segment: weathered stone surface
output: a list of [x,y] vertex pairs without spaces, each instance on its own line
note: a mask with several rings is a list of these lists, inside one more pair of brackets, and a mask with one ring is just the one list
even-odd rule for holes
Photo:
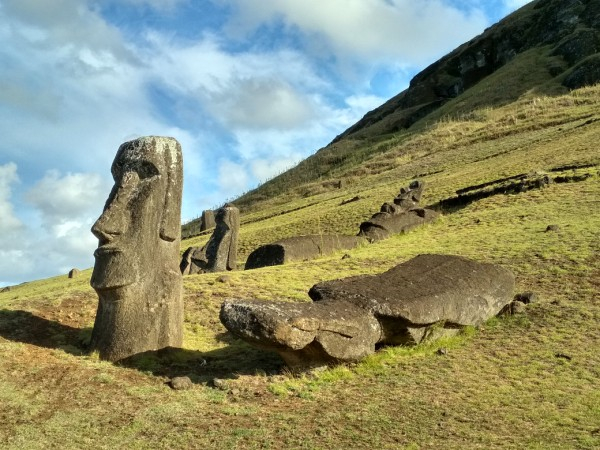
[[216,227],[214,232],[206,247],[206,254],[208,262],[207,271],[214,272],[229,270],[235,270],[237,266],[237,242],[240,224],[240,218],[239,211],[233,204],[227,204],[218,210],[215,217],[216,223]]
[[280,265],[292,261],[313,259],[319,256],[324,255],[343,249],[350,249],[355,247],[364,242],[364,238],[355,236],[335,235],[306,235],[285,239],[259,247],[250,254],[245,265],[246,270],[269,266]]
[[430,209],[419,208],[418,205],[423,194],[424,182],[416,180],[411,182],[407,188],[401,188],[400,192],[396,198],[394,198],[393,203],[384,203],[381,207],[379,213],[374,214],[370,220],[360,224],[360,230],[358,235],[366,238],[372,241],[384,239],[394,234],[406,232],[418,226],[431,221],[438,217],[438,213]]
[[78,269],[74,268],[70,270],[68,274],[68,278],[74,278],[80,275],[80,271]]
[[183,253],[180,265],[180,270],[183,276],[184,275],[203,273],[207,272],[208,262],[206,254],[206,246],[203,247],[190,247]]
[[513,298],[514,278],[510,271],[496,265],[477,262],[460,256],[448,255],[425,254],[418,256],[379,275],[365,275],[315,284],[309,291],[309,296],[315,301],[350,300],[356,305],[371,312],[378,318],[400,319],[413,326],[429,325],[443,321],[448,326],[457,326],[478,325],[487,319],[494,316]]
[[517,301],[521,302],[525,304],[529,304],[538,303],[539,301],[538,295],[536,293],[528,291],[529,292],[525,292],[515,295],[514,300]]
[[[419,73],[411,80],[408,88],[377,108],[369,112],[358,122],[334,139],[333,143],[351,136],[352,140],[364,139],[406,129],[500,69],[516,57],[531,49],[554,48],[555,54],[565,57],[565,67],[555,65],[553,76],[568,74],[562,84],[572,89],[600,81],[600,65],[597,51],[600,47],[600,11],[596,1],[543,0],[529,3],[524,8],[487,29],[482,34],[463,44]],[[522,94],[522,90],[516,90],[514,99]]]
[[101,215],[92,228],[92,232],[99,240],[99,245],[94,254],[96,260],[90,283],[99,295],[99,304],[90,345],[92,350],[97,350],[103,360],[117,361],[142,352],[181,346],[183,321],[182,280],[178,268],[181,225],[180,216],[183,174],[181,148],[174,138],[150,136],[124,143],[120,146],[111,169],[115,183]]
[[171,379],[168,383],[171,388],[175,390],[188,390],[192,388],[193,387],[193,383],[189,377],[185,376],[181,376],[179,377],[175,377]]
[[432,221],[440,215],[433,210],[421,208],[415,208],[400,214],[380,213],[375,214],[369,221],[361,223],[360,230],[358,235],[373,240],[379,240],[387,238],[394,234],[406,232],[416,227]]
[[239,210],[231,204],[228,204],[218,210],[215,217],[216,223],[215,229],[208,242],[204,247],[189,247],[182,256],[180,264],[180,271],[184,275],[213,272],[218,272],[231,270],[235,270],[237,266],[237,239],[239,231]]
[[480,263],[459,256],[443,255],[421,255],[378,275],[353,277],[316,284],[308,293],[315,303],[266,302],[254,300],[229,300],[222,305],[220,317],[226,328],[239,337],[259,347],[277,351],[291,368],[304,368],[345,361],[356,361],[373,352],[377,344],[413,344],[454,334],[466,325],[478,325],[487,319],[497,315],[513,298],[514,278],[509,271],[496,265]]
[[345,301],[310,303],[267,302],[254,300],[228,300],[222,305],[220,317],[226,328],[239,337],[262,348],[277,351],[289,366],[306,368],[319,366],[341,361],[357,361],[375,351],[375,345],[380,339],[381,331],[377,320],[362,309]]
[[215,216],[214,211],[210,210],[204,210],[201,217],[200,228],[200,232],[205,231],[215,227],[216,225]]

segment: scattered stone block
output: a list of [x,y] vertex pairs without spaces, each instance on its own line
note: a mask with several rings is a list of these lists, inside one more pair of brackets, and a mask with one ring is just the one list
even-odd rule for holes
[[365,237],[372,241],[385,239],[394,234],[406,232],[416,227],[432,221],[438,217],[438,213],[430,209],[421,208],[418,206],[423,194],[425,184],[421,181],[415,180],[406,188],[401,188],[400,192],[392,203],[387,202],[382,205],[379,212],[373,215],[371,219],[360,224],[360,230],[358,235]]
[[520,303],[528,304],[537,303],[539,300],[537,295],[533,292],[522,292],[524,293],[517,294],[515,297],[515,301],[522,302]]
[[193,387],[193,383],[189,377],[185,376],[180,376],[182,377],[175,377],[171,379],[168,383],[168,384],[172,389],[177,390],[188,390],[192,388]]
[[74,268],[70,270],[68,274],[68,278],[73,279],[71,278],[75,278],[80,275],[80,271],[78,269]]
[[344,200],[340,203],[340,207],[341,206],[361,200],[359,196],[356,196],[349,199],[345,200]]
[[560,231],[560,227],[559,226],[555,224],[551,224],[550,226],[549,224],[545,230],[545,232],[558,232]]

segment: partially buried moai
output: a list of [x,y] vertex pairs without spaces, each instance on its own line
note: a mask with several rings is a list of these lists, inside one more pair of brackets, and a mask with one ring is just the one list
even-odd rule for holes
[[236,270],[237,250],[237,242],[240,224],[240,217],[238,208],[231,204],[227,203],[223,207],[218,209],[215,216],[216,226],[207,244],[203,247],[189,247],[184,253],[181,260],[180,269],[183,275],[213,272]]
[[183,312],[182,279],[179,269],[179,254],[181,234],[180,222],[183,172],[181,146],[174,138],[150,136],[123,143],[119,148],[111,169],[115,182],[101,215],[92,228],[92,232],[99,240],[91,283],[100,298],[91,340],[91,349],[99,352],[101,360],[117,361],[139,353],[182,345]]

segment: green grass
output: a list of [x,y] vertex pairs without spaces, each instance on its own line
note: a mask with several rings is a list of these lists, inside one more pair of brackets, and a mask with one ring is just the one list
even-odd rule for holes
[[[563,170],[564,174],[588,173],[591,177],[582,182],[557,184],[515,195],[498,195],[468,204],[410,233],[310,261],[230,273],[230,282],[219,282],[219,274],[185,276],[185,342],[181,350],[145,355],[126,365],[112,365],[82,351],[95,315],[97,297],[89,285],[90,270],[71,281],[65,276],[27,283],[0,294],[0,447],[9,449],[36,448],[422,448],[580,448],[600,448],[600,256],[600,159],[596,145],[600,138],[600,86],[553,97],[526,94],[501,107],[485,106],[466,116],[446,117],[417,131],[354,144],[361,151],[360,166],[353,165],[351,156],[329,168],[329,175],[346,181],[342,189],[323,187],[322,180],[287,186],[279,195],[245,207],[240,234],[239,265],[256,246],[287,236],[333,232],[355,234],[359,225],[417,175],[428,183],[423,202],[428,205],[453,196],[457,189],[513,175],[568,165],[596,164],[585,169]],[[412,348],[386,347],[357,364],[334,367],[321,372],[298,375],[286,371],[277,355],[254,349],[226,333],[217,316],[225,298],[252,298],[286,301],[309,301],[307,290],[316,282],[354,275],[379,273],[420,253],[451,253],[507,266],[516,275],[517,291],[537,292],[541,302],[528,306],[523,314],[495,319],[453,338]],[[172,391],[165,383],[171,376],[189,375],[195,386],[189,391]],[[206,242],[208,235],[184,241],[181,249]],[[213,377],[227,379],[223,390],[210,387]],[[560,232],[544,232],[548,224],[560,225]],[[358,195],[361,200],[341,206],[341,201]],[[368,156],[369,145],[379,148]],[[443,346],[447,354],[436,353]]]

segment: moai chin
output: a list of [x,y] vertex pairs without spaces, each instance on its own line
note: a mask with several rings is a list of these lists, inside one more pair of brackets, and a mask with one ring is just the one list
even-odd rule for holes
[[174,138],[150,136],[123,143],[119,148],[111,169],[115,182],[101,215],[92,228],[92,232],[99,240],[91,283],[100,298],[91,340],[91,349],[99,352],[101,360],[117,361],[139,353],[182,345],[183,312],[182,279],[179,269],[181,230],[180,220],[183,174],[181,146]]

